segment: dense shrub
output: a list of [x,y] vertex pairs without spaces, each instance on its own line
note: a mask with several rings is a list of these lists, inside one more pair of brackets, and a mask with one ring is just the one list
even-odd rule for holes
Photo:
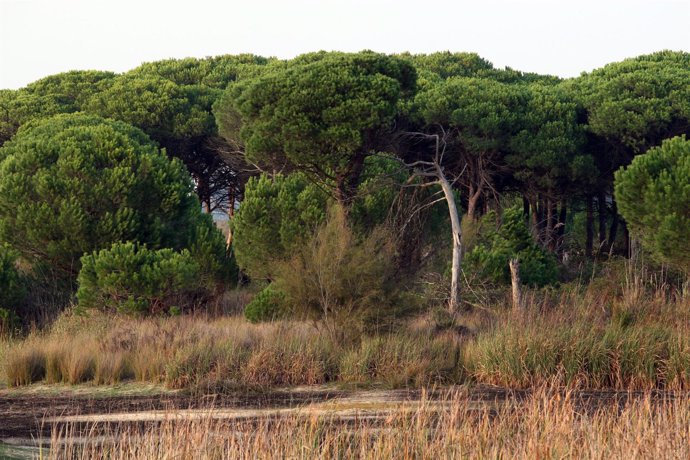
[[[534,242],[525,222],[521,209],[517,207],[505,209],[500,226],[487,231],[485,235],[480,236],[480,241],[467,255],[465,263],[470,269],[479,271],[481,275],[494,282],[505,283],[510,282],[509,260],[516,257],[520,262],[520,269],[521,281],[525,284],[533,286],[543,286],[557,282],[557,264],[554,256],[543,249]],[[484,219],[495,219],[495,214],[490,213]]]
[[82,267],[78,279],[79,287],[77,294],[80,307],[131,313],[149,313],[153,314],[167,311],[172,307],[180,308],[192,306],[199,292],[199,266],[193,259],[188,251],[176,252],[171,249],[152,250],[131,242],[129,243],[114,243],[110,249],[104,249],[82,257]]
[[394,262],[395,248],[389,232],[380,227],[363,237],[357,237],[341,208],[334,206],[326,223],[317,230],[312,239],[298,249],[292,258],[277,265],[276,287],[284,293],[289,306],[296,316],[321,322],[333,340],[342,341],[351,332],[362,332],[365,320],[370,319],[381,321],[391,309],[395,287],[393,281],[395,271]]
[[269,285],[257,294],[251,302],[245,307],[244,314],[247,319],[252,323],[256,323],[264,321],[271,321],[286,316],[285,295],[274,287],[273,285]]

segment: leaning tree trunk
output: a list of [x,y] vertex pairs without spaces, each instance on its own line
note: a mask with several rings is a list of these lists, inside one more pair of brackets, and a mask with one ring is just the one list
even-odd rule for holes
[[451,223],[453,240],[451,286],[449,305],[450,312],[454,314],[459,310],[460,298],[460,284],[459,280],[462,255],[461,222],[452,188],[439,165],[436,165],[436,170],[439,182],[443,190],[449,211]]

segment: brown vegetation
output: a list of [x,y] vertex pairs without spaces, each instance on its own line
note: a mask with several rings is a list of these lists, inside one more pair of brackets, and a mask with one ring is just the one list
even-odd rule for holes
[[622,459],[637,458],[687,458],[690,454],[688,440],[690,421],[690,401],[687,396],[657,399],[649,393],[620,404],[614,401],[596,407],[590,406],[572,393],[542,386],[525,399],[510,398],[502,404],[476,406],[460,392],[450,394],[442,401],[423,400],[413,406],[402,407],[381,418],[356,417],[348,423],[336,416],[310,414],[308,407],[301,413],[251,422],[214,418],[212,408],[201,418],[176,418],[173,414],[160,424],[149,425],[144,431],[125,424],[93,424],[85,428],[87,433],[108,433],[111,437],[88,436],[82,444],[74,435],[80,432],[75,425],[53,431],[49,458],[99,459],[138,458],[220,459],[289,458],[582,458]]

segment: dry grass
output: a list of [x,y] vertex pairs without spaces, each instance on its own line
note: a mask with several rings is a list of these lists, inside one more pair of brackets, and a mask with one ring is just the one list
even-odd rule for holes
[[519,318],[506,305],[479,306],[459,319],[463,327],[432,312],[401,327],[396,333],[361,337],[361,341],[334,344],[331,334],[322,334],[309,323],[284,321],[251,325],[243,317],[181,317],[138,319],[95,314],[88,318],[65,314],[49,330],[6,345],[2,362],[8,385],[25,385],[36,381],[113,383],[132,378],[144,382],[164,382],[169,388],[202,391],[341,382],[352,384],[381,384],[394,387],[475,381],[516,388],[527,388],[554,382],[573,388],[610,388],[622,390],[690,389],[690,295],[677,284],[627,267],[605,273],[585,286],[571,285],[559,289],[525,292],[526,310]]
[[[249,423],[214,418],[212,409],[201,419],[175,420],[174,413],[161,425],[151,425],[143,431],[122,425],[88,426],[84,445],[75,441],[76,427],[67,427],[53,433],[50,458],[98,459],[151,458],[203,459],[312,458],[478,458],[583,458],[606,459],[655,458],[681,459],[690,457],[690,399],[686,396],[658,400],[650,394],[631,399],[622,406],[610,403],[596,409],[583,404],[575,393],[541,388],[525,400],[511,399],[494,407],[490,405],[478,407],[461,393],[450,394],[443,402],[423,400],[414,407],[396,411],[374,423],[367,417],[358,418],[345,426],[338,417],[304,414]],[[110,435],[110,442],[94,435],[103,430]]]
[[[447,369],[434,366],[448,366],[447,350],[455,350],[450,356],[459,356],[452,338],[435,338],[418,331],[413,339],[406,342],[403,337],[392,336],[388,339],[364,338],[361,345],[336,346],[309,324],[286,321],[251,325],[242,317],[201,318],[181,317],[146,319],[131,319],[96,315],[92,318],[66,317],[58,321],[50,331],[33,335],[9,348],[4,367],[14,376],[7,381],[10,386],[24,385],[43,380],[49,383],[78,383],[90,381],[99,384],[109,384],[132,378],[144,382],[163,382],[171,389],[185,388],[200,391],[217,391],[226,388],[256,388],[325,383],[341,379],[359,383],[378,382],[393,386],[441,381],[441,377],[447,377]],[[36,361],[41,363],[41,370],[33,370]]]
[[5,361],[5,372],[8,386],[14,386],[27,385],[45,378],[46,366],[45,356],[36,340],[28,340],[8,350]]
[[[0,336],[0,363],[5,363],[8,357],[9,350],[13,347],[13,341],[8,337]],[[0,381],[5,382],[8,380],[4,366],[0,366]]]

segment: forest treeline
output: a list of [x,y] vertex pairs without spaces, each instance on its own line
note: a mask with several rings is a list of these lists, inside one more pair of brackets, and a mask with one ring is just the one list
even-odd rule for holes
[[[539,287],[566,281],[593,258],[627,257],[638,240],[653,259],[686,274],[690,266],[690,120],[690,53],[663,51],[612,63],[571,80],[497,67],[474,53],[384,54],[365,51],[359,53],[315,52],[284,60],[247,55],[162,60],[143,64],[129,72],[73,71],[49,76],[18,90],[0,90],[0,302],[6,325],[20,317],[29,322],[76,301],[80,307],[119,311],[174,314],[211,304],[238,281],[266,285],[245,312],[252,321],[293,315],[322,320],[333,336],[344,332],[343,324],[357,317],[357,330],[379,323],[384,311],[397,315],[426,304],[448,302],[460,281],[473,286],[509,283],[509,260],[519,259],[523,284]],[[210,216],[228,215],[230,231],[223,236]],[[456,309],[472,303],[468,296],[460,295]],[[461,229],[453,221],[452,207],[457,206]]]

